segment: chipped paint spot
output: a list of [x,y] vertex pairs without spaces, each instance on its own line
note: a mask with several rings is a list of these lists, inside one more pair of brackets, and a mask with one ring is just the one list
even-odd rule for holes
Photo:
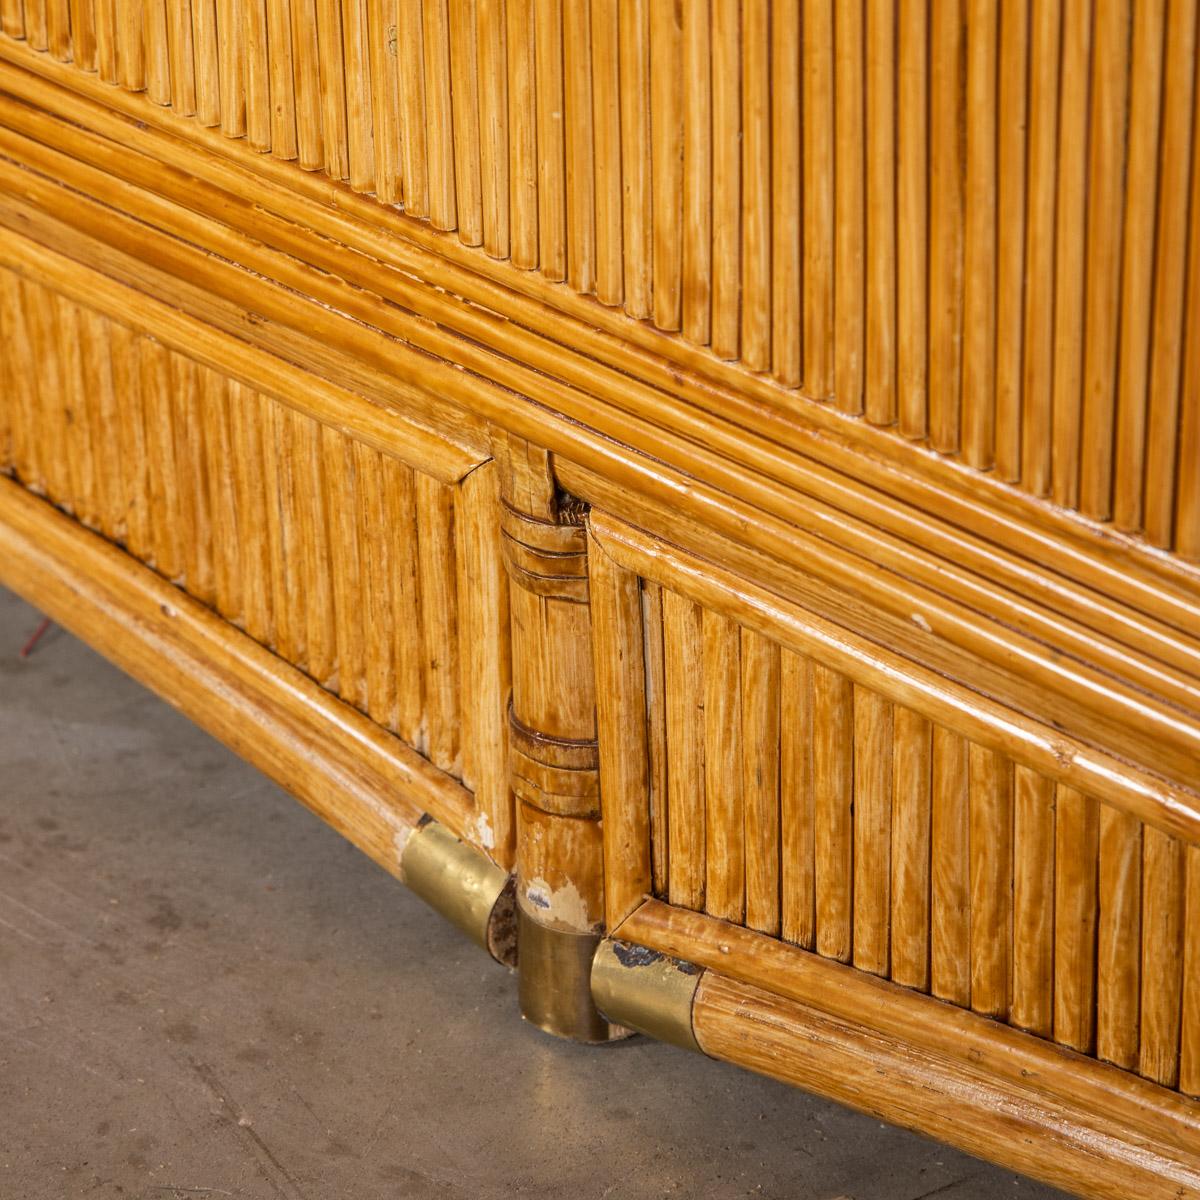
[[411,837],[416,831],[414,827],[399,823],[393,834],[393,844],[395,851],[399,877],[401,881],[405,883],[405,876],[403,864],[405,850]]
[[476,843],[485,849],[492,850],[496,843],[494,831],[492,827],[487,812],[481,811],[477,814],[474,824],[474,831]]
[[926,618],[922,615],[918,613],[912,613],[911,618],[912,622],[927,633],[933,633],[932,627]]
[[543,878],[535,877],[525,884],[524,895],[529,904],[545,912],[557,926],[576,931],[598,931],[598,922],[593,920],[588,911],[586,901],[574,883],[569,883],[555,891]]
[[630,968],[647,966],[661,960],[664,956],[659,952],[648,948],[618,940],[613,943],[613,953],[621,965]]

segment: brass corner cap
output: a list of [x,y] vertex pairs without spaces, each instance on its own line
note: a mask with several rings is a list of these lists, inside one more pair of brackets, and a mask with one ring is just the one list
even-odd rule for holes
[[405,843],[400,862],[401,878],[406,885],[500,963],[512,967],[516,965],[516,934],[515,889],[512,877],[493,863],[479,850],[458,838],[444,825],[427,816],[413,831]]
[[691,963],[639,945],[615,939],[604,939],[597,948],[591,967],[591,989],[596,1008],[611,1021],[656,1039],[700,1053],[692,1022],[693,1002],[703,969]]

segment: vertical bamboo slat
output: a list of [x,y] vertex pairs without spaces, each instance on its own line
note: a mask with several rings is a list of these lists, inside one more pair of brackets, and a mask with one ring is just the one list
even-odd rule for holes
[[446,11],[446,0],[422,0],[421,36],[425,54],[425,149],[428,167],[428,186],[430,190],[430,219],[435,229],[454,229],[456,223],[454,134],[450,90],[450,33]]
[[295,159],[298,153],[297,116],[292,55],[290,7],[286,0],[267,0],[267,60],[270,92],[271,152],[282,159]]
[[566,278],[566,206],[565,147],[562,115],[564,106],[562,40],[562,0],[535,0],[535,36],[536,140],[538,164],[537,188],[538,204],[538,260],[542,273],[551,280],[560,281]]
[[[404,740],[428,752],[433,736],[424,715],[430,702],[424,662],[426,655],[426,629],[433,633],[440,618],[436,606],[448,604],[448,563],[443,556],[450,553],[445,545],[425,548],[426,557],[434,557],[433,590],[427,589],[422,578],[419,522],[420,502],[416,489],[417,481],[412,468],[393,459],[381,459],[381,495],[385,516],[384,528],[389,538],[389,589],[384,594],[391,627],[383,636],[392,646],[387,660],[394,664],[392,715],[393,727]],[[444,722],[453,706],[445,691],[453,678],[455,645],[448,642],[449,660],[431,668],[430,673],[440,672],[441,694],[437,699],[439,720]],[[452,735],[441,730],[438,735],[444,749]],[[445,512],[437,514],[443,538]],[[425,503],[436,510],[438,502],[430,495]],[[435,610],[427,624],[424,605]]]
[[[394,9],[390,0],[385,0],[381,10],[394,15],[396,23],[399,84],[398,115],[400,150],[375,145],[376,179],[393,180],[402,161],[403,199],[406,212],[415,217],[428,217],[430,213],[430,196],[425,79],[424,23],[422,6],[414,3],[403,4]],[[391,68],[376,61],[372,40],[372,80],[385,79],[382,85],[373,82],[372,87],[391,85],[386,80]],[[381,19],[371,9],[372,39],[375,22]],[[385,182],[384,186],[395,193],[396,184]],[[376,138],[379,137],[379,118],[375,115]],[[373,95],[373,105],[381,103]]]
[[711,345],[720,358],[733,359],[739,354],[739,301],[741,286],[741,143],[742,133],[741,94],[740,17],[742,6],[737,0],[714,0],[712,7],[712,52],[711,75],[712,103],[712,284]]
[[[116,0],[95,0],[95,28],[97,44],[97,72],[102,81],[114,84],[118,82]],[[31,19],[36,11],[27,5],[25,16],[25,29],[30,45],[37,49],[36,23]]]
[[416,498],[421,625],[423,638],[422,666],[426,716],[428,724],[428,754],[434,764],[451,773],[457,773],[460,755],[456,681],[458,676],[457,599],[454,553],[453,497],[450,489],[419,472],[416,476]]
[[894,0],[876,0],[865,5],[865,209],[866,217],[865,318],[865,415],[870,422],[881,425],[891,424],[896,418],[897,225],[896,168],[896,12]]
[[1024,267],[1027,164],[1030,16],[1030,0],[1016,0],[1000,7],[999,57],[997,99],[996,236],[995,445],[994,463],[997,476],[1012,483],[1021,479],[1021,390],[1025,284]]
[[1058,192],[1056,206],[1056,233],[1053,390],[1051,428],[1051,493],[1055,502],[1071,508],[1078,502],[1083,371],[1083,322],[1085,298],[1087,209],[1086,203],[1089,132],[1089,61],[1092,40],[1090,3],[1085,0],[1064,0],[1062,14],[1062,56],[1058,146]]
[[1024,486],[1036,495],[1047,495],[1051,480],[1051,430],[1054,360],[1054,315],[1055,211],[1057,180],[1057,142],[1061,24],[1061,0],[1032,0],[1029,102],[1029,140],[1025,270],[1027,283],[1024,316],[1024,357],[1022,381],[1022,478]]
[[188,591],[211,608],[217,598],[213,558],[213,535],[205,436],[204,408],[207,404],[206,392],[212,377],[211,372],[172,355],[171,370],[172,400],[175,406],[176,471],[179,478],[181,533],[183,545],[184,576]]
[[265,405],[261,397],[250,389],[230,382],[231,423],[234,459],[234,485],[239,525],[242,534],[239,538],[239,560],[243,597],[243,624],[246,632],[265,646],[274,645],[275,639],[270,563],[270,512],[274,499],[268,495],[263,467],[263,424],[260,415]]
[[369,14],[367,0],[341,0],[342,40],[344,59],[345,116],[347,147],[346,171],[350,185],[356,192],[371,192],[375,186],[375,163],[373,137],[373,113],[374,105],[370,65]]
[[966,154],[959,112],[966,81],[962,73],[964,25],[963,0],[934,0],[930,10],[930,61],[941,65],[931,76],[929,99],[929,317],[930,337],[928,367],[929,440],[934,450],[953,453],[959,446],[959,409],[962,372],[962,303]]
[[741,923],[745,915],[745,809],[743,791],[739,628],[733,621],[706,608],[702,613],[704,734],[706,862],[706,911],[716,917]]
[[780,648],[762,636],[742,628],[740,646],[742,779],[745,831],[745,919],[748,927],[777,937],[780,927]]
[[[126,549],[141,561],[150,561],[156,554],[155,535],[164,536],[174,555],[173,562],[154,564],[167,579],[176,579],[181,569],[174,529],[158,533],[173,519],[174,479],[169,487],[165,506],[153,508],[159,516],[158,526],[152,529],[150,488],[154,485],[147,469],[153,431],[152,414],[159,408],[165,408],[166,384],[166,357],[162,346],[147,339],[136,337],[126,327],[113,323],[111,327],[112,382],[118,410],[122,469],[120,507],[124,519],[120,528]],[[164,432],[165,442],[162,451],[166,471],[174,454],[168,413]]]
[[929,988],[930,937],[931,766],[932,736],[930,723],[912,710],[898,704],[893,713],[893,781],[891,843],[891,978],[897,983],[923,991]]
[[[1174,547],[1179,554],[1200,561],[1200,343],[1200,338],[1194,333],[1200,326],[1200,235],[1194,226],[1190,237],[1185,326],[1191,333],[1186,342],[1182,367],[1179,430],[1179,449],[1176,481]],[[1200,223],[1200,94],[1198,91],[1193,122],[1193,145],[1191,191],[1191,211],[1194,223]]]
[[697,344],[708,344],[710,333],[713,235],[712,228],[712,61],[713,49],[710,25],[710,0],[685,0],[682,13],[683,165],[682,288],[682,330],[685,337]]
[[1135,817],[1104,804],[1100,809],[1099,920],[1097,978],[1097,1015],[1096,1052],[1099,1057],[1129,1070],[1137,1067],[1138,1051],[1139,995],[1140,987],[1142,827]]
[[220,91],[218,42],[216,30],[216,12],[214,0],[191,0],[191,11],[193,27],[192,37],[194,57],[195,81],[196,118],[203,126],[214,126],[220,123]]
[[748,370],[765,371],[771,367],[771,316],[770,305],[772,290],[771,181],[771,21],[768,0],[744,0],[742,7],[742,70],[741,195],[742,253],[741,358]]
[[864,324],[866,223],[865,200],[866,147],[864,100],[864,4],[859,0],[835,4],[834,40],[835,52],[835,279],[834,300],[835,396],[837,407],[846,413],[857,414],[863,411],[864,373]]
[[1013,967],[1011,1022],[1047,1039],[1053,1032],[1055,893],[1055,782],[1020,764],[1014,768],[1014,813],[1013,864],[1014,868]]
[[563,6],[563,44],[567,270],[567,283],[578,292],[588,293],[593,290],[595,275],[595,172],[594,153],[591,24],[590,0],[575,0]]
[[650,820],[652,882],[654,895],[666,897],[670,878],[666,711],[667,701],[664,655],[663,591],[658,585],[644,580],[642,584],[642,622],[644,638],[644,673],[646,701],[648,777]]
[[592,0],[591,12],[592,66],[592,100],[594,135],[595,203],[595,289],[597,297],[603,304],[620,305],[623,298],[622,265],[622,191],[619,50],[619,0]]
[[[360,619],[364,622],[367,647],[365,688],[367,713],[378,723],[390,728],[394,726],[395,674],[394,639],[388,635],[388,612],[392,594],[389,584],[392,570],[391,537],[384,537],[380,517],[385,510],[382,454],[356,441],[353,445],[357,506],[356,517],[364,600]],[[414,741],[418,750],[425,751],[424,741]]]
[[1011,762],[995,752],[972,743],[969,752],[969,838],[971,917],[970,932],[971,1008],[986,1015],[1006,1019],[1011,1005],[1013,894],[1012,844],[1013,830],[1013,768]]
[[781,931],[784,939],[809,950],[815,948],[815,826],[812,751],[813,746],[811,664],[793,651],[782,650],[780,665],[780,809],[782,858],[781,873]]
[[358,506],[353,442],[340,432],[326,426],[321,429],[321,450],[324,461],[323,475],[330,532],[329,542],[333,592],[334,634],[338,671],[337,691],[341,698],[362,712],[367,703],[365,672],[366,650],[366,631],[358,601],[362,591],[362,575],[355,517]]
[[509,133],[508,139],[510,191],[509,208],[511,229],[510,247],[513,266],[532,270],[538,263],[538,205],[537,90],[534,74],[534,0],[506,0],[506,18]]
[[[331,178],[339,181],[347,178],[349,171],[349,155],[347,122],[348,96],[346,84],[346,71],[350,48],[343,45],[342,7],[353,13],[357,11],[357,0],[318,0],[315,10],[319,91],[321,117],[320,122],[324,151],[323,167]],[[352,79],[352,86],[357,86],[357,80]]]
[[853,860],[854,712],[853,687],[845,678],[817,663],[812,664],[812,773],[815,868],[816,950],[825,957],[849,962],[852,950]]
[[[266,0],[243,0],[240,9],[242,15],[246,78],[246,137],[250,145],[261,152],[270,150],[273,124],[270,95],[271,87],[269,55],[269,39]],[[176,87],[174,43],[172,41],[172,89]]]
[[[177,115],[193,115],[196,109],[196,85],[191,0],[180,0],[180,4],[167,4],[167,12],[171,90],[171,106]],[[268,66],[270,50],[265,47],[263,59],[264,66]]]
[[480,170],[479,90],[476,0],[451,0],[447,11],[448,27],[456,221],[460,240],[467,245],[481,245],[483,238],[482,188]]
[[[96,16],[94,0],[71,0],[71,56],[80,71],[96,71]],[[0,16],[0,29],[4,29],[4,17]]]
[[966,184],[963,257],[964,294],[963,303],[961,444],[966,462],[983,470],[993,465],[995,440],[996,197],[997,62],[998,18],[996,5],[989,0],[970,0],[967,19],[966,138]]
[[1167,5],[1163,3],[1134,5],[1128,126],[1128,177],[1142,182],[1127,190],[1122,246],[1119,367],[1116,388],[1116,420],[1113,509],[1114,523],[1122,530],[1138,530],[1141,526],[1150,341],[1152,327],[1155,250],[1155,216],[1158,194],[1157,160],[1163,99],[1164,21]]
[[246,53],[244,40],[245,28],[239,0],[218,0],[216,16],[219,39],[219,108],[222,133],[230,137],[239,137],[246,133]]
[[669,590],[662,591],[665,693],[666,697],[669,858],[669,903],[698,911],[705,907],[705,736],[702,697],[697,695],[696,681],[703,676],[703,638],[700,609],[689,600]]
[[292,414],[293,444],[300,487],[298,491],[306,624],[306,639],[309,675],[324,686],[329,686],[337,666],[337,631],[334,610],[333,584],[329,567],[332,555],[326,496],[321,427],[312,419],[299,414]]
[[623,273],[626,312],[636,319],[651,317],[653,302],[652,195],[650,93],[650,44],[648,0],[625,0],[619,14],[621,110]]
[[233,452],[230,413],[230,381],[210,371],[203,415],[206,458],[205,467],[209,483],[215,592],[215,606],[220,614],[232,622],[240,619],[243,611],[239,562],[238,510],[234,482]]
[[[682,34],[679,10],[674,3],[663,4],[648,0],[650,64],[649,76],[652,221],[652,297],[654,325],[663,330],[677,330],[681,327],[682,221],[682,160],[683,116],[678,77],[682,61]],[[719,222],[714,181],[714,239],[718,236]],[[714,244],[714,258],[720,259],[720,248]],[[717,41],[717,25],[714,15],[714,46]]]
[[1059,784],[1056,797],[1055,944],[1055,981],[1054,1040],[1087,1054],[1092,1049],[1094,1037],[1096,962],[1096,931],[1099,822],[1098,805],[1075,790]]
[[0,0],[0,32],[16,40],[23,40],[26,36],[26,26],[23,0]]
[[122,419],[122,444],[126,449],[125,503],[138,506],[129,511],[127,548],[138,557],[151,560],[159,574],[171,582],[180,579],[185,569],[185,554],[181,541],[182,532],[180,474],[175,464],[179,444],[174,431],[175,412],[172,400],[175,385],[170,354],[160,343],[139,338],[131,347],[119,327],[114,327],[113,350],[114,386]]
[[[25,36],[32,48],[43,51],[48,48],[47,11],[47,0],[25,0],[24,13],[24,24]],[[112,27],[115,45],[116,24],[114,20]],[[115,4],[118,0],[109,0],[109,4]],[[115,71],[112,79],[115,83]]]
[[68,0],[45,0],[47,39],[47,47],[51,56],[61,61],[70,61],[72,54],[70,11]]
[[853,966],[878,975],[888,975],[890,965],[890,921],[891,835],[893,728],[892,704],[867,688],[855,686],[853,692],[854,725],[853,774]]
[[1176,462],[1181,354],[1184,343],[1183,313],[1186,269],[1185,257],[1178,251],[1187,239],[1189,169],[1193,152],[1193,97],[1196,86],[1197,6],[1187,0],[1173,0],[1169,7],[1163,109],[1159,148],[1159,183],[1150,376],[1145,456],[1144,530],[1153,545],[1168,547],[1173,537],[1174,499],[1173,474],[1164,465]]
[[1185,946],[1179,1088],[1190,1096],[1200,1096],[1200,847],[1192,845],[1186,850],[1186,865]]
[[509,253],[509,167],[508,154],[509,132],[507,67],[505,25],[505,6],[502,0],[477,0],[477,50],[479,93],[480,162],[482,218],[482,243],[486,252],[493,257],[506,258]]
[[931,990],[934,995],[964,1007],[971,1004],[971,877],[969,867],[968,745],[962,737],[935,724],[932,745],[931,954]]
[[772,8],[770,101],[771,105],[771,301],[771,366],[774,377],[787,386],[798,387],[801,381],[802,361],[802,225],[800,96],[802,83],[801,34],[801,0],[782,0]]
[[[401,150],[398,123],[399,85],[397,81],[397,57],[391,53],[389,29],[397,29],[397,49],[401,32],[397,27],[397,13],[396,0],[367,0],[367,48],[370,76],[374,185],[375,196],[384,204],[398,204],[401,198],[400,157]],[[419,20],[419,10],[408,4],[411,19]]]
[[900,0],[898,25],[896,187],[897,256],[896,349],[898,431],[908,438],[923,438],[927,429],[928,301],[928,135],[929,110],[928,49],[928,7],[925,0]]
[[826,400],[833,396],[834,264],[834,109],[833,0],[804,0],[802,49],[803,229],[803,379],[805,392],[817,399]]
[[280,533],[276,566],[275,629],[278,640],[277,653],[303,671],[308,671],[308,624],[305,601],[304,546],[304,499],[300,494],[306,483],[301,478],[299,459],[295,449],[295,430],[292,411],[268,402],[273,440],[263,437],[263,450],[269,457],[273,451],[278,461],[275,477]]
[[142,0],[115,0],[115,12],[117,23],[116,43],[118,83],[128,91],[139,91],[145,88],[145,62],[142,36],[143,8]]
[[[144,28],[146,67],[146,90],[149,97],[154,103],[165,106],[170,104],[172,99],[171,84],[169,27],[165,0],[147,0],[145,9]],[[92,11],[90,3],[86,5],[90,18]]]
[[1184,949],[1185,848],[1175,840],[1148,825],[1143,835],[1141,1005],[1139,1058],[1137,1068],[1141,1075],[1172,1088],[1178,1084]]
[[1082,381],[1083,389],[1079,504],[1083,514],[1106,521],[1112,512],[1114,396],[1117,375],[1121,278],[1121,216],[1125,199],[1125,152],[1129,74],[1130,4],[1112,3],[1096,7],[1089,139],[1086,292],[1083,334],[1085,349]]

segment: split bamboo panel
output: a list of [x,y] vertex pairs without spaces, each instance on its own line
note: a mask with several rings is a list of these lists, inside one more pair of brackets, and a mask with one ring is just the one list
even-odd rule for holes
[[674,905],[731,921],[1144,1075],[1158,1083],[1195,1089],[1197,899],[1194,848],[970,739],[667,587],[642,579],[653,893]]
[[829,0],[691,0],[678,4],[598,0],[188,0],[174,4],[4,2],[0,34],[115,83],[311,171],[322,171],[523,270],[533,269],[789,388],[1165,549],[1200,558],[1200,172],[1197,58],[1200,0],[1139,5],[1043,0],[999,6],[965,0],[838,5]]
[[127,327],[13,271],[0,271],[0,363],[0,469],[139,560],[476,792],[480,809],[463,832],[508,866],[513,850],[506,761],[497,747],[507,686],[506,617],[494,472],[486,466],[457,483],[439,478]]

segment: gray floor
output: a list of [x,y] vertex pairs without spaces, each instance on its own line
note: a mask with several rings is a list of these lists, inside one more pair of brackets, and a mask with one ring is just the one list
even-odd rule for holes
[[799,1200],[991,1200],[1002,1197],[1048,1200],[1059,1194],[929,1142],[750,1074],[640,1040],[597,1051],[554,1042],[516,1019],[514,980],[314,817],[184,719],[62,631],[54,629],[26,662],[16,652],[38,621],[34,610],[0,590],[0,1196],[7,1200],[76,1197],[194,1200],[208,1196],[298,1200],[447,1197],[784,1197]]

